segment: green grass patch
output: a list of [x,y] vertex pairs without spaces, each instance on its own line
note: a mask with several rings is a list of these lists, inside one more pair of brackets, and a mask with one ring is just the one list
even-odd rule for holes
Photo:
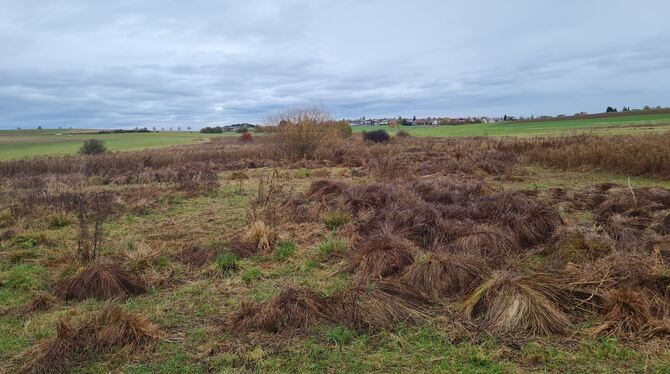
[[330,236],[317,246],[316,251],[321,256],[329,256],[334,255],[341,254],[347,251],[348,247],[348,243],[345,241],[334,236]]
[[257,267],[253,267],[244,271],[241,277],[241,278],[243,282],[248,284],[260,279],[262,275],[262,271]]
[[280,241],[274,253],[274,259],[281,262],[285,261],[289,258],[293,256],[296,250],[296,244],[291,240]]
[[326,226],[329,230],[335,230],[344,225],[350,222],[351,218],[349,214],[344,212],[334,211],[336,212],[327,212],[323,214],[322,221]]
[[217,256],[216,260],[216,264],[219,270],[225,275],[229,275],[237,271],[238,267],[238,258],[235,254],[229,253],[222,253]]

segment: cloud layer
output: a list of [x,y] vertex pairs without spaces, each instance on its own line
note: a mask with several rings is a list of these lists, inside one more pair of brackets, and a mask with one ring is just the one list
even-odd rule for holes
[[353,0],[336,1],[297,0],[207,1],[152,1],[24,0],[0,2],[0,128],[47,126],[116,127],[187,125],[195,127],[244,121],[258,122],[278,108],[305,103],[323,104],[337,117],[503,115],[551,114],[601,111],[607,106],[670,105],[670,27],[666,26],[670,5],[664,1],[586,1],[478,0],[470,2]]

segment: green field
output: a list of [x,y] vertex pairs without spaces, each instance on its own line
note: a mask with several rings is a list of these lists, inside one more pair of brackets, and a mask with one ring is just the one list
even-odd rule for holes
[[[203,134],[196,132],[170,132],[110,134],[95,134],[90,130],[2,130],[0,134],[0,161],[40,155],[59,155],[76,153],[83,141],[92,138],[104,140],[109,150],[127,150],[196,143],[207,141],[211,138],[222,136],[237,136],[237,133],[211,134]],[[637,134],[670,130],[670,113],[662,114],[645,114],[617,117],[523,123],[476,124],[453,126],[403,126],[402,130],[406,131],[415,136],[550,136],[576,134],[587,132],[605,135],[614,134]],[[393,132],[386,126],[361,126],[352,128],[354,132],[358,132],[382,129]]]
[[[203,134],[196,132],[168,132],[146,133],[102,134],[89,133],[85,130],[9,130],[0,132],[0,160],[5,160],[42,155],[59,155],[76,153],[84,140],[94,138],[103,140],[109,150],[128,150],[197,143],[207,141],[212,137],[222,136],[222,134]],[[223,135],[236,135],[235,132]]]
[[[519,123],[477,124],[445,126],[403,126],[401,129],[415,136],[549,136],[579,133],[586,131],[607,134],[635,133],[670,130],[670,114],[643,114],[621,117],[599,118],[573,120]],[[389,130],[387,126],[361,126],[352,128],[354,132],[369,131],[379,129]]]

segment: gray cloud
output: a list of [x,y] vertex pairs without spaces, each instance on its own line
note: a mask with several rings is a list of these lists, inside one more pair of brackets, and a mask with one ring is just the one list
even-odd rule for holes
[[572,0],[560,2],[517,0],[503,2],[479,0],[470,2],[349,0],[335,2],[302,0],[284,1],[131,1],[95,2],[83,0],[23,1],[0,2],[0,121],[0,128],[45,126],[112,127],[187,125],[197,127],[209,124],[261,120],[278,108],[305,103],[321,103],[337,117],[382,116],[550,114],[600,111],[606,106],[670,105],[670,49],[666,45],[670,35],[665,15],[670,9],[665,1],[649,0],[636,2],[595,0],[587,2]]

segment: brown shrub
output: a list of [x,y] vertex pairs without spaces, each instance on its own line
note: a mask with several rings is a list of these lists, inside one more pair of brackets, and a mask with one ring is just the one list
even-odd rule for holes
[[467,255],[450,255],[434,253],[428,255],[424,254],[415,259],[414,263],[405,268],[400,279],[434,299],[461,296],[474,290],[490,272],[483,260],[478,257]]
[[559,287],[561,280],[548,274],[532,273],[525,274],[506,271],[493,273],[492,277],[481,285],[465,302],[466,314],[471,317],[480,320],[485,328],[496,334],[517,333],[524,333],[532,335],[547,335],[553,333],[564,333],[570,325],[569,318],[560,310],[567,304],[572,304],[569,294]]
[[21,355],[27,359],[25,365],[19,370],[24,373],[59,373],[64,372],[89,359],[95,355],[102,354],[129,347],[137,348],[145,344],[152,339],[159,337],[158,329],[154,326],[143,316],[127,312],[120,307],[107,305],[87,320],[76,326],[72,326],[63,321],[59,322],[55,336],[42,340]]
[[329,320],[330,309],[324,297],[307,288],[289,288],[262,304],[250,303],[243,303],[240,309],[229,316],[226,323],[229,329],[236,331],[261,330],[275,333],[293,330],[302,330],[320,322]]
[[330,116],[324,109],[317,106],[305,106],[288,109],[276,113],[269,118],[269,122],[276,127],[273,137],[273,143],[276,154],[279,158],[283,158],[291,160],[310,159],[319,159],[330,158],[336,145],[342,138],[341,127],[335,122],[331,121]]
[[94,298],[100,300],[119,298],[124,299],[130,296],[140,294],[146,291],[144,284],[141,279],[127,272],[115,264],[101,263],[94,263],[78,274],[70,278],[63,282],[58,286],[57,293],[59,297],[65,300],[83,300],[89,298]]

